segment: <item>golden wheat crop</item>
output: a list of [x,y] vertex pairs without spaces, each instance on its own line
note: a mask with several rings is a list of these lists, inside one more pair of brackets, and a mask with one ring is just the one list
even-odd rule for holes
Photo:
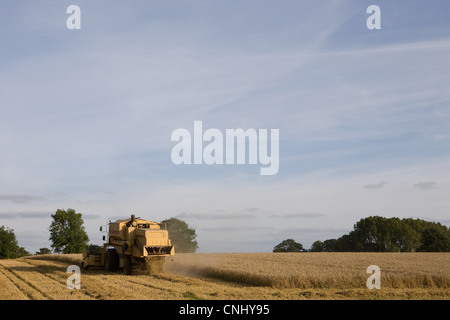
[[280,288],[364,288],[369,274],[365,273],[369,265],[378,265],[381,270],[381,285],[388,288],[450,288],[450,253],[306,253],[265,253],[203,254],[179,254],[173,257],[167,267],[168,271],[181,274],[216,278],[229,281],[261,286],[268,286]]

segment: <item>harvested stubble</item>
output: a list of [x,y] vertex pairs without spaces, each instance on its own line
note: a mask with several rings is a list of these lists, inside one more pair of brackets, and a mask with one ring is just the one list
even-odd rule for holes
[[81,265],[82,258],[82,254],[43,254],[41,255],[37,255],[24,257],[25,259],[29,259],[46,260],[64,262],[75,265]]
[[[30,299],[34,300],[49,299],[87,299],[86,295],[82,292],[78,290],[68,290],[66,282],[68,276],[64,267],[61,263],[36,259],[33,260],[20,258],[16,259],[0,260],[0,272],[6,277],[7,281],[11,284],[22,293],[22,297],[16,297],[20,299]],[[16,299],[14,296],[8,297],[11,293],[16,295],[16,290],[11,290],[11,285],[9,290],[0,295],[3,299]]]
[[[25,257],[26,259],[45,260],[62,262],[75,265],[81,265],[82,258],[82,254],[45,254],[39,255]],[[143,270],[147,271],[151,275],[165,272],[165,257],[156,256],[154,257],[147,257],[144,264],[140,265],[140,264],[135,265],[134,267],[139,270]]]
[[217,278],[222,280],[252,285],[280,288],[337,288],[341,289],[360,288],[365,288],[367,279],[370,275],[365,272],[369,265],[378,265],[381,270],[381,282],[383,288],[431,288],[450,289],[450,253],[308,253],[230,253],[218,254],[178,254],[172,258],[167,266],[167,271],[186,275]]

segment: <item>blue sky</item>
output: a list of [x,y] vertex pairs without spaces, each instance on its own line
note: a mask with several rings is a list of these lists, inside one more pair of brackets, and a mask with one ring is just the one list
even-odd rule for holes
[[[197,230],[200,252],[269,251],[285,238],[293,238],[308,248],[314,241],[335,238],[351,230],[356,221],[370,215],[415,217],[449,224],[450,160],[450,25],[447,1],[216,1],[38,1],[11,2],[1,5],[0,18],[0,224],[14,229],[20,245],[33,252],[42,247],[50,247],[48,230],[51,214],[59,208],[73,208],[82,213],[92,243],[102,243],[98,227],[107,221],[132,214],[157,221],[172,217],[182,218]],[[174,143],[169,139],[173,130],[184,127],[192,132],[194,120],[202,120],[204,128],[280,129],[280,169],[276,176],[259,176],[259,165],[174,165],[169,157]],[[81,30],[68,30],[66,7],[75,3],[81,7]],[[381,30],[368,30],[366,9],[372,3],[381,7]]]

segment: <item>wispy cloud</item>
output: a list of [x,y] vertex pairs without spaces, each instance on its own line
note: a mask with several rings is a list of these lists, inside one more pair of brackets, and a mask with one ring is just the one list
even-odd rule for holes
[[41,196],[32,195],[26,194],[0,194],[0,200],[11,201],[17,203],[25,203],[35,201],[41,201],[46,200],[46,198]]
[[306,219],[314,218],[318,218],[326,216],[325,214],[319,213],[292,213],[288,214],[274,214],[270,215],[270,218],[289,218],[287,219],[296,218],[308,218]]
[[313,227],[309,228],[297,227],[289,227],[291,228],[286,228],[279,231],[280,233],[293,234],[297,234],[301,236],[303,234],[325,234],[338,233],[342,233],[341,235],[345,234],[344,233],[349,231],[348,229],[340,228],[326,227],[328,228],[320,227]]
[[198,219],[202,220],[207,219],[213,220],[244,219],[252,219],[257,217],[257,215],[249,213],[217,213],[213,212],[209,213],[199,213],[185,212],[181,212],[181,213],[175,216],[175,218],[186,219]]
[[52,213],[53,212],[45,211],[24,211],[20,212],[12,211],[7,211],[3,212],[0,212],[0,219],[4,219],[8,220],[13,219],[35,219],[50,218]]
[[431,189],[437,187],[437,183],[433,181],[426,181],[422,182],[419,182],[413,185],[415,187],[420,189],[425,190]]
[[[10,220],[17,219],[43,219],[47,218],[50,219],[51,215],[55,213],[55,210],[51,210],[47,211],[6,211],[0,212],[0,219]],[[94,220],[102,217],[101,215],[95,214],[83,214],[82,216],[83,220]]]
[[201,231],[208,232],[220,233],[221,235],[225,235],[231,233],[236,233],[244,231],[251,232],[270,232],[276,229],[270,226],[266,226],[244,225],[233,225],[231,226],[207,227],[203,227],[202,226]]
[[380,189],[384,187],[387,183],[388,182],[382,181],[378,183],[368,184],[363,186],[363,188],[368,189]]

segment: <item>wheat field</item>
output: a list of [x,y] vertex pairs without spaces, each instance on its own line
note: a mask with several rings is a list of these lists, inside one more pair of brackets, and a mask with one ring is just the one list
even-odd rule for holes
[[[69,290],[65,284],[69,275],[65,271],[70,264],[80,264],[81,255],[45,255],[9,260],[0,260],[0,299],[55,299],[60,300],[85,299],[153,299],[255,299],[259,300],[272,299],[450,299],[450,253],[304,253],[215,253],[177,254],[166,259],[166,269],[164,273],[149,276],[144,270],[133,270],[133,275],[125,276],[120,271],[112,273],[101,270],[81,270],[81,290]],[[368,265],[379,265],[381,272],[381,289],[369,290],[366,286],[366,281],[369,276],[366,272]]]
[[260,286],[268,286],[280,288],[359,288],[366,285],[366,281],[369,276],[366,272],[367,267],[371,265],[378,265],[381,269],[383,286],[389,288],[450,288],[450,253],[329,253],[256,253],[248,254],[244,253],[226,254],[193,254],[175,256],[168,269],[176,273],[198,275]]

